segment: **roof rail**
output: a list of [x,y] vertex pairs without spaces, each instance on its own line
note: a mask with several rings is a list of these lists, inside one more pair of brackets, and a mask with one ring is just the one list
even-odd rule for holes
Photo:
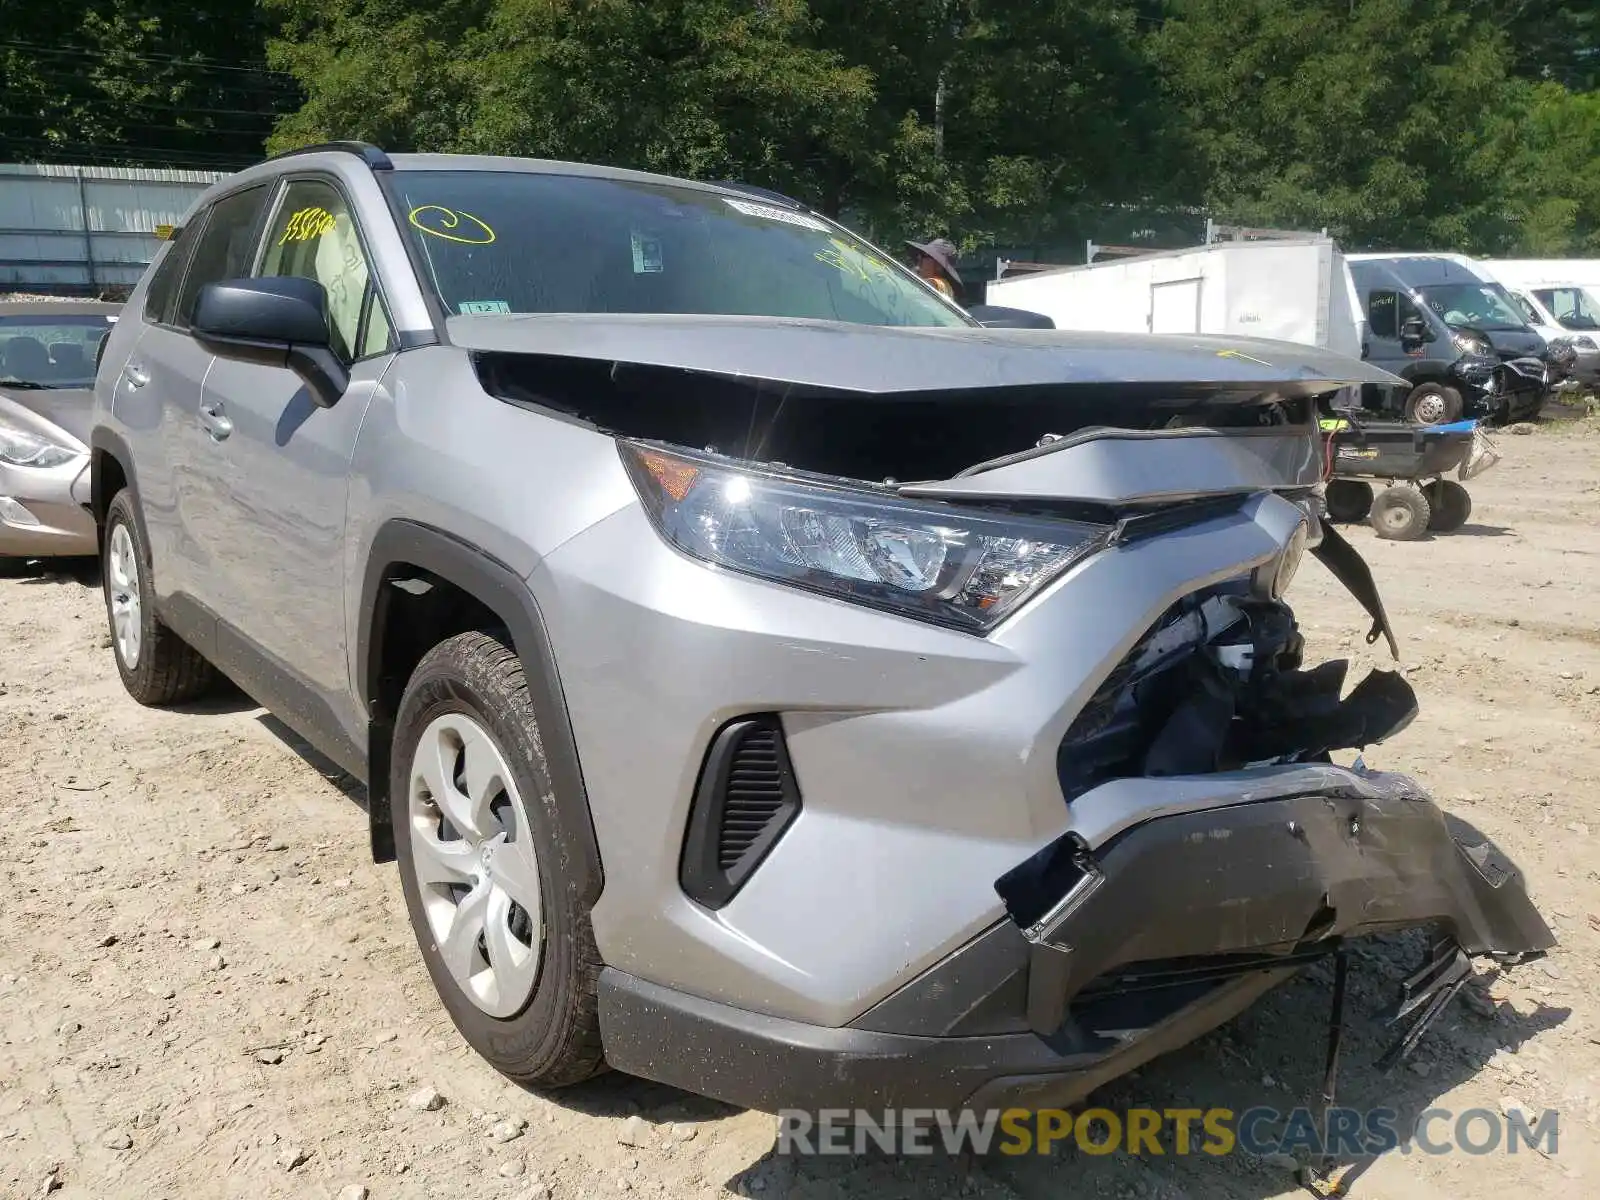
[[327,152],[343,152],[357,155],[374,171],[393,171],[393,165],[387,154],[379,147],[365,142],[353,140],[342,140],[310,145],[280,152],[269,157],[266,161],[276,161],[296,155]]

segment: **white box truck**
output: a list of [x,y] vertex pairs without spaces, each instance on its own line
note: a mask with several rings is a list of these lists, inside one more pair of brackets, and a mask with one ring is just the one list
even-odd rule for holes
[[1365,319],[1342,254],[1334,241],[1322,235],[1248,242],[1229,242],[1001,278],[987,284],[986,302],[1050,316],[1057,328],[1089,331],[1224,334],[1260,337],[1312,345],[1361,358],[1365,339]]

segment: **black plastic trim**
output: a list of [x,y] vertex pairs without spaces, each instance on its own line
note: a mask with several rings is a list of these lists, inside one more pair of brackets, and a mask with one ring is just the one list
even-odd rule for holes
[[267,158],[265,162],[276,162],[302,155],[332,152],[348,153],[358,156],[372,171],[390,171],[394,169],[392,161],[382,149],[369,143],[355,140],[339,140],[300,147],[280,152]]
[[548,634],[538,606],[522,579],[508,566],[441,530],[399,518],[381,526],[370,545],[362,590],[356,653],[356,680],[361,704],[369,719],[369,754],[373,777],[369,783],[369,815],[374,856],[377,861],[392,860],[387,770],[379,774],[378,749],[387,763],[389,733],[395,714],[381,711],[382,628],[393,588],[386,586],[396,567],[422,570],[474,597],[503,623],[522,662],[545,755],[556,806],[567,841],[557,856],[584,906],[597,900],[603,883],[603,869],[582,774],[581,764]]
[[972,1036],[1025,1032],[1029,945],[1012,920],[1001,920],[891,994],[852,1023],[853,1029],[921,1036]]
[[[710,741],[697,784],[680,861],[680,884],[687,896],[713,911],[727,904],[754,872],[801,810],[801,796],[787,749],[780,719],[774,714],[758,714],[738,718],[722,726]],[[778,806],[758,835],[733,864],[723,865],[721,852],[727,819],[733,768],[746,739],[756,735],[770,736],[775,750],[780,797]]]
[[1031,1107],[1071,1105],[1097,1087],[1191,1041],[1238,1014],[1293,971],[1263,971],[1224,982],[1144,1034],[1107,1052],[1061,1056],[1032,1033],[961,1037],[930,1037],[820,1026],[761,1015],[653,984],[608,967],[599,976],[598,1006],[605,1057],[613,1069],[761,1111],[840,1109],[1011,1107],[1008,1097],[1025,1095]]

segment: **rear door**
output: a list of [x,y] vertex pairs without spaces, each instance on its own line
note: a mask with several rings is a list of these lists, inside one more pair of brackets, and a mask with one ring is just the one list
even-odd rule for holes
[[311,175],[289,178],[274,204],[254,273],[261,276],[298,276],[319,282],[327,293],[332,347],[349,369],[352,383],[332,408],[318,407],[304,381],[288,368],[219,357],[210,368],[199,398],[199,425],[205,432],[206,476],[216,483],[195,526],[201,553],[217,570],[217,664],[315,744],[328,745],[332,732],[349,724],[343,557],[350,463],[359,426],[395,346],[384,302],[376,287],[358,218],[334,179]]

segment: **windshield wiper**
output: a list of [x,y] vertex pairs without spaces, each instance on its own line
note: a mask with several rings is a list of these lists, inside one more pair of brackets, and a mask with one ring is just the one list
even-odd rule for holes
[[0,379],[0,388],[16,390],[50,390],[50,385],[30,380],[8,380]]

